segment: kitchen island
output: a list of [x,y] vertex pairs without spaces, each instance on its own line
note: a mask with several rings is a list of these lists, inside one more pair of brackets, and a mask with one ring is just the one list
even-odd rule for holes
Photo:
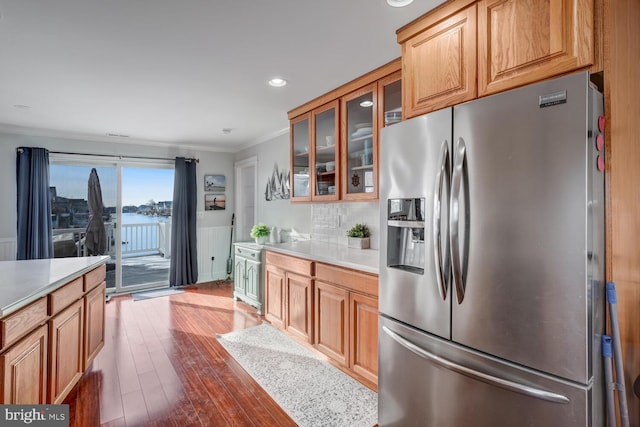
[[0,262],[0,275],[3,279],[3,289],[0,293],[0,365],[3,385],[0,389],[0,404],[28,404],[61,403],[91,363],[104,344],[105,304],[106,287],[105,278],[107,256]]

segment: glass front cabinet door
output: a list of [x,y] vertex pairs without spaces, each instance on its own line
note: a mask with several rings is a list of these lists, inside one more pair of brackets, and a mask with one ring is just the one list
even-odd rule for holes
[[[292,201],[311,201],[311,176],[310,172],[311,166],[310,141],[311,131],[310,112],[291,120],[290,125],[290,139],[291,147],[290,151],[291,159],[290,163],[292,166],[290,184],[290,196]],[[267,186],[266,198],[270,190]]]
[[378,160],[378,134],[377,95],[377,84],[373,83],[342,98],[342,140],[344,144],[342,159],[344,167],[341,192],[343,200],[366,200],[378,198],[377,168]]
[[338,119],[339,101],[337,100],[316,109],[312,111],[313,129],[313,138],[312,145],[314,149],[313,153],[314,173],[314,179],[312,180],[313,190],[312,200],[338,200],[340,193],[340,184],[339,177],[340,175],[338,129]]
[[401,72],[398,71],[378,81],[379,104],[378,113],[378,122],[381,127],[387,127],[399,122],[402,120],[402,107],[401,84]]

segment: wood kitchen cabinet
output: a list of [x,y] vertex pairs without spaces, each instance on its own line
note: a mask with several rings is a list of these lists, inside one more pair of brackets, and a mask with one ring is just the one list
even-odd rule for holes
[[314,166],[312,173],[312,201],[337,201],[340,194],[340,166],[338,130],[339,116],[339,101],[335,100],[312,111],[312,162]]
[[398,30],[396,39],[402,46],[403,113],[406,119],[480,97],[589,67],[596,64],[596,48],[601,42],[594,26],[594,0],[450,0]]
[[378,99],[377,83],[373,83],[342,97],[342,139],[344,146],[342,157],[342,163],[345,167],[342,177],[342,200],[358,200],[377,199],[378,195],[377,180],[378,150],[378,116],[376,107]]
[[56,404],[61,403],[83,374],[83,358],[84,304],[82,300],[78,300],[67,308],[52,318],[49,322],[50,359],[49,368],[50,379],[48,387],[49,391],[49,402]]
[[265,292],[266,296],[265,305],[265,318],[275,326],[284,329],[285,321],[285,272],[276,266],[269,263],[269,255],[267,255],[267,262],[265,268]]
[[106,268],[103,264],[56,287],[38,299],[0,318],[0,380],[2,384],[0,395],[0,404],[57,404],[62,402],[73,388],[104,345],[105,327]]
[[[403,112],[405,118],[414,117],[425,113],[473,99],[477,96],[476,71],[476,4],[466,6],[466,2],[457,2],[456,7],[461,3],[467,7],[444,18],[441,12],[434,15],[428,14],[422,19],[398,30],[398,42],[402,44],[402,76]],[[448,6],[447,11],[453,6]]]
[[84,323],[84,336],[83,371],[87,369],[104,345],[105,339],[105,321],[106,299],[106,282],[103,282],[85,296],[84,301],[85,322]]
[[322,263],[316,263],[316,296],[314,304],[315,328],[315,347],[341,365],[358,374],[375,385],[377,384],[378,366],[378,283],[377,276]]
[[315,325],[315,347],[320,351],[330,357],[341,365],[345,367],[349,366],[349,325],[349,292],[344,289],[317,279],[315,290],[315,305],[314,309]]
[[289,112],[291,148],[290,153],[292,176],[291,180],[292,202],[328,202],[344,200],[378,200],[378,148],[379,130],[385,123],[392,124],[402,119],[400,60],[395,60],[304,105]]
[[374,297],[364,295],[359,293],[351,292],[349,296],[349,312],[350,316],[349,323],[349,355],[350,353],[349,365],[351,369],[374,383],[377,383],[378,369],[378,299]]
[[290,184],[290,198],[292,202],[299,201],[311,201],[311,184],[310,171],[312,167],[310,154],[311,140],[311,113],[309,112],[290,120],[290,163],[291,167]]
[[273,325],[286,330],[293,335],[305,341],[311,343],[313,339],[313,314],[312,310],[313,298],[313,261],[267,251],[266,258],[266,274],[265,283],[267,296],[265,318],[270,321]]
[[305,341],[311,343],[313,339],[313,320],[312,304],[313,296],[313,279],[290,272],[286,272],[285,285],[285,305],[286,309],[285,324],[285,329],[292,334]]
[[591,65],[594,61],[594,25],[593,0],[553,0],[526,2],[518,0],[482,0],[477,3],[478,11],[478,90],[480,96],[498,92],[558,75]]
[[3,383],[0,398],[0,402],[4,404],[47,404],[47,378],[48,356],[48,329],[46,324],[36,329],[8,350],[0,355],[0,369],[2,369]]

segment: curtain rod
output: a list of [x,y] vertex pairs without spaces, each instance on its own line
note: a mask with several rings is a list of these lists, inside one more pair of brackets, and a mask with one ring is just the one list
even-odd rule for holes
[[[96,154],[78,153],[70,152],[48,151],[53,154],[74,155],[88,156],[105,157],[115,158],[122,159],[130,159],[153,160],[160,160],[171,161],[176,159],[174,158],[148,157],[142,156],[115,155],[100,154]],[[199,164],[199,158],[185,158],[186,161],[194,161]],[[17,148],[17,152],[22,152],[22,148]]]

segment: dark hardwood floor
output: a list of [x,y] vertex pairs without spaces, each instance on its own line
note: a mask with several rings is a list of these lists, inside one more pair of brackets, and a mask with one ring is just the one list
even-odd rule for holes
[[115,297],[107,304],[105,346],[64,403],[70,404],[70,426],[166,426],[295,426],[295,424],[273,400],[240,366],[215,339],[216,335],[257,325],[262,321],[253,308],[232,299],[232,290],[229,282],[219,286],[213,282],[188,288],[185,293],[135,302],[128,296]]

